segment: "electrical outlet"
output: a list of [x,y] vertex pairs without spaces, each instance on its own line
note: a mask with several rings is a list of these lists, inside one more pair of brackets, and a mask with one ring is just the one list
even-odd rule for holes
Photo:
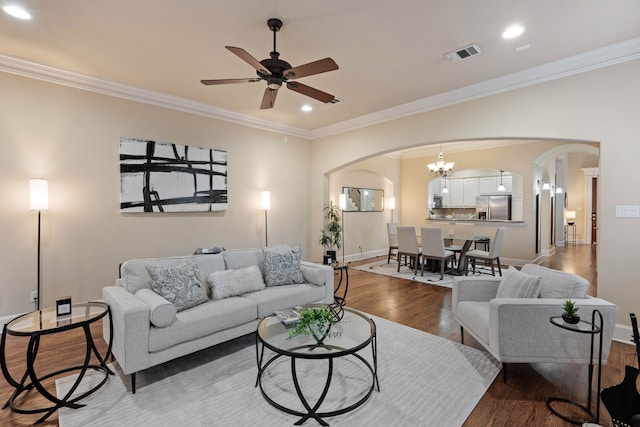
[[38,292],[36,291],[31,291],[30,298],[30,302],[35,302],[37,300],[38,296]]

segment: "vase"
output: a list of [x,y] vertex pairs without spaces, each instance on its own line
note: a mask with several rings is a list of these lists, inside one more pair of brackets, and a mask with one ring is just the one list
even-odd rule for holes
[[562,319],[567,323],[572,324],[576,324],[580,321],[580,317],[576,315],[574,316],[563,313],[562,315]]

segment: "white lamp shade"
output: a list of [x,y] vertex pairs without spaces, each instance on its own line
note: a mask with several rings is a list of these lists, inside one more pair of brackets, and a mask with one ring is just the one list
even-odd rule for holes
[[572,220],[576,218],[576,212],[574,211],[566,211],[566,218]]
[[340,195],[339,193],[338,203],[339,207],[341,210],[345,210],[346,208],[346,194],[342,193]]
[[270,210],[270,191],[262,191],[261,194],[261,209],[266,210]]
[[542,190],[550,190],[551,188],[549,183],[545,181],[543,181]]
[[390,209],[395,209],[395,197],[391,196],[393,197],[389,197],[387,201],[388,207]]
[[48,181],[44,179],[30,179],[29,183],[30,195],[30,210],[35,211],[48,211]]

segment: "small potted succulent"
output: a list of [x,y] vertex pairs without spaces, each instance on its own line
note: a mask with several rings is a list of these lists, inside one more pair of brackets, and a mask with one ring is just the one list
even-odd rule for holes
[[562,315],[562,319],[567,323],[572,324],[576,324],[580,321],[580,317],[577,313],[579,309],[572,300],[568,299],[563,305],[564,311]]
[[328,337],[336,337],[341,335],[340,331],[331,331],[332,326],[339,322],[340,318],[336,314],[329,306],[314,306],[312,307],[306,307],[301,310],[299,314],[299,319],[294,328],[290,330],[288,335],[290,339],[300,335],[311,335],[317,343],[309,348],[312,350],[324,346],[324,340]]

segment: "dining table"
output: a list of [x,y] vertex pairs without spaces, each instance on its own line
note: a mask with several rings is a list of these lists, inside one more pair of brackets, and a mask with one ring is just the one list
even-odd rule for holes
[[[464,276],[466,272],[467,265],[466,260],[466,252],[472,247],[470,246],[477,242],[481,242],[485,243],[490,241],[490,237],[482,236],[457,235],[454,233],[449,234],[443,234],[443,238],[446,247],[448,241],[450,245],[455,240],[461,241],[465,240],[460,250],[456,250],[453,252],[460,252],[455,268],[453,268],[452,273],[453,275]],[[418,243],[421,248],[422,246],[421,235],[418,235]]]

